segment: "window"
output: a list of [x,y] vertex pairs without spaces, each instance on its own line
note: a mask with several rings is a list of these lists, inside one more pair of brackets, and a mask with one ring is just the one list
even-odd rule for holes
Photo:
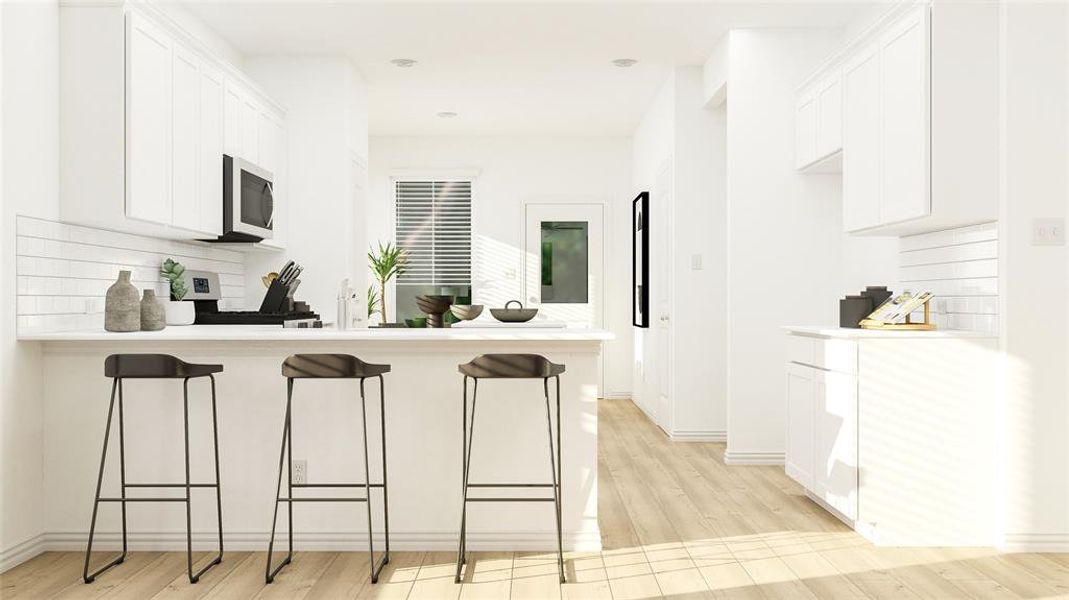
[[397,314],[400,319],[423,315],[415,306],[414,297],[421,294],[448,294],[470,302],[471,288],[471,181],[422,181],[406,180],[395,182],[396,238],[398,246],[406,251],[408,262],[407,270],[397,281]]

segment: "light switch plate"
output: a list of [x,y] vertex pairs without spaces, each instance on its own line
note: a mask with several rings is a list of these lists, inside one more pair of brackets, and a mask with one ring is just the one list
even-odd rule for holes
[[702,262],[702,254],[692,254],[691,257],[691,269],[697,271],[703,269]]
[[1032,237],[1032,245],[1037,246],[1064,246],[1066,242],[1065,223],[1065,218],[1037,218],[1033,220]]

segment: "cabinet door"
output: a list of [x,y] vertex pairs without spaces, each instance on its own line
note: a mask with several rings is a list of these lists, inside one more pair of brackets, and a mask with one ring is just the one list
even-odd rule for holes
[[234,81],[228,80],[225,83],[224,95],[225,94],[223,119],[224,117],[224,153],[232,157],[240,157],[242,150],[242,122],[243,96],[240,88]]
[[171,179],[172,99],[172,40],[135,11],[127,14],[126,109],[126,213],[128,217],[170,226],[172,219]]
[[880,69],[881,117],[880,132],[882,161],[880,220],[883,225],[925,216],[930,213],[930,198],[928,180],[929,146],[928,40],[926,23],[927,7],[919,6],[880,38]]
[[198,148],[200,129],[200,70],[199,59],[180,45],[175,44],[173,55],[173,70],[172,119],[173,127],[172,150],[172,224],[183,229],[196,230],[200,227],[199,177],[199,155]]
[[787,475],[807,489],[812,490],[814,486],[814,418],[815,396],[815,377],[819,370],[788,362],[786,370],[787,423],[785,468]]
[[829,505],[851,520],[855,520],[857,516],[857,490],[858,486],[857,449],[857,377],[852,375],[828,371],[817,373],[815,381],[814,442],[814,493]]
[[241,145],[240,156],[246,160],[258,165],[260,160],[259,151],[259,132],[261,112],[257,103],[250,95],[245,95],[242,100],[241,113]]
[[878,45],[872,45],[863,49],[844,66],[843,77],[843,223],[845,231],[855,231],[880,224],[880,87],[880,62]]
[[263,138],[270,140],[269,144],[261,144],[262,151],[268,154],[268,158],[263,166],[272,173],[274,206],[273,219],[273,235],[271,239],[262,241],[262,245],[277,248],[285,248],[286,244],[289,210],[288,193],[288,186],[286,130],[283,121],[274,116],[269,116],[264,122]]
[[807,166],[817,158],[817,103],[815,94],[808,93],[800,97],[796,105],[796,113],[795,117],[796,131],[795,144],[796,168],[801,169]]
[[200,72],[200,162],[199,208],[200,220],[198,230],[210,235],[220,235],[222,231],[222,193],[224,130],[224,80],[220,71],[205,65]]
[[839,73],[835,73],[824,80],[819,84],[816,94],[816,130],[815,153],[818,158],[826,157],[842,149],[842,92],[841,77]]

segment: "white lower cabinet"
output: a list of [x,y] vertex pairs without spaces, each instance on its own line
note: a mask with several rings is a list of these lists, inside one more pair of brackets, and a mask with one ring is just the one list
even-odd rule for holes
[[858,385],[856,376],[832,371],[818,371],[816,378],[813,417],[813,439],[814,479],[812,489],[816,496],[851,521],[857,518],[858,475],[857,452],[857,403]]
[[879,546],[985,546],[994,543],[995,456],[991,439],[995,438],[995,395],[998,366],[997,338],[962,332],[931,332],[919,335],[836,330],[835,335],[787,335],[785,472],[802,486],[810,496]]
[[785,472],[818,499],[850,521],[857,518],[857,379],[855,375],[831,371],[811,365],[789,362],[786,369],[787,383],[787,422]]
[[786,374],[787,422],[785,464],[786,474],[807,489],[813,489],[815,480],[814,473],[814,422],[817,369],[795,363],[788,363]]

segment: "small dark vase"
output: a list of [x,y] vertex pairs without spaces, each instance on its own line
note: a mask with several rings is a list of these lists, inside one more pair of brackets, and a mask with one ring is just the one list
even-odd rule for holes
[[840,300],[840,327],[847,328],[860,328],[860,321],[866,318],[873,311],[872,298],[860,295],[854,295]]
[[454,300],[454,296],[446,295],[421,295],[416,297],[417,307],[427,315],[427,327],[436,328],[441,328],[446,326],[442,315],[449,310]]
[[888,290],[886,286],[867,286],[865,291],[860,295],[871,298],[873,307],[872,310],[876,309],[892,296],[892,292]]

